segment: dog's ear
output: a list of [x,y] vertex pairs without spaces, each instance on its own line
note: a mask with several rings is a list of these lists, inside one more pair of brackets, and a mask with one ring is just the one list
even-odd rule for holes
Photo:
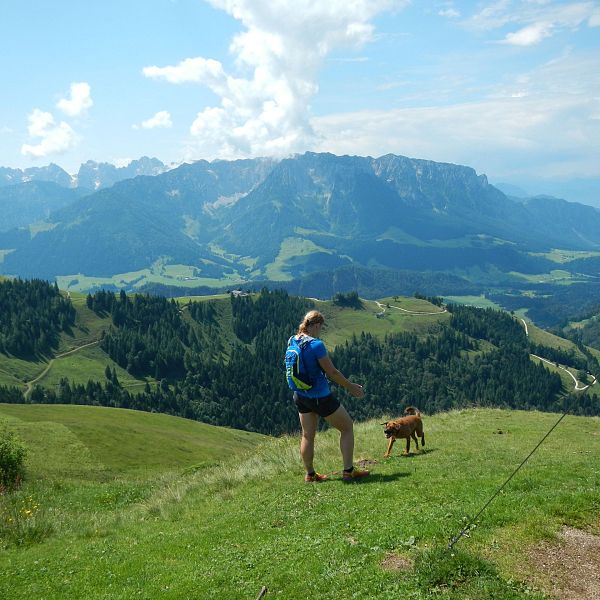
[[387,425],[388,422],[382,422],[384,423],[380,423],[380,425]]

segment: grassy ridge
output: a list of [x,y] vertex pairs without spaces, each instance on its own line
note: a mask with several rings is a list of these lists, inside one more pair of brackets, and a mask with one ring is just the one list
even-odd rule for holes
[[[372,475],[366,483],[345,486],[335,473],[322,485],[303,484],[296,436],[268,440],[243,455],[189,474],[145,479],[147,485],[124,492],[124,479],[92,476],[73,487],[57,481],[47,484],[61,489],[60,505],[77,507],[66,514],[72,521],[59,527],[52,520],[53,500],[42,483],[29,484],[21,495],[43,505],[54,530],[40,542],[25,548],[12,545],[0,552],[0,594],[7,598],[55,597],[118,598],[255,598],[263,585],[270,589],[267,597],[292,598],[463,598],[542,598],[534,589],[513,577],[527,561],[527,546],[542,539],[553,539],[563,523],[600,533],[600,418],[566,417],[485,513],[476,528],[449,553],[445,550],[448,540],[461,529],[467,516],[476,513],[558,419],[554,414],[484,409],[454,412],[425,418],[426,451],[403,458],[398,447],[390,459],[381,459],[386,443],[378,423],[356,425],[357,457],[371,462]],[[324,473],[340,469],[337,432],[318,434],[316,465]],[[92,455],[97,451],[97,437],[89,430],[87,447]],[[383,567],[393,558],[408,567],[400,572]],[[115,445],[127,442],[122,436],[104,451],[118,461]],[[122,473],[131,469],[131,462],[120,469],[117,461],[110,469]],[[16,421],[46,427],[43,420]],[[153,445],[154,434],[149,432],[146,443]],[[79,420],[72,416],[71,430]],[[48,465],[54,458],[47,452]]]
[[[70,405],[22,405],[0,404],[0,419],[10,419],[12,425],[28,447],[32,449],[30,460],[30,472],[35,477],[47,477],[49,472],[60,477],[75,463],[80,448],[85,448],[83,455],[89,456],[89,463],[110,475],[131,475],[135,472],[159,474],[168,470],[215,464],[226,454],[249,451],[265,436],[248,432],[212,426],[202,423],[168,415],[102,407]],[[53,434],[44,434],[44,429],[63,432],[62,436],[73,440],[75,452],[62,458],[53,457],[50,461],[48,453],[58,452],[64,455],[64,444],[57,444]]]

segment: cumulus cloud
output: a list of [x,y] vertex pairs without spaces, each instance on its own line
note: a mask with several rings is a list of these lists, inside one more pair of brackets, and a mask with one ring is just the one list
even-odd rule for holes
[[309,118],[310,100],[318,92],[317,78],[319,69],[328,55],[334,50],[345,48],[356,49],[373,38],[372,19],[381,12],[403,7],[408,0],[331,0],[324,2],[309,0],[208,0],[214,7],[225,11],[243,24],[245,30],[234,37],[229,47],[234,59],[235,73],[228,72],[220,61],[204,57],[188,58],[172,66],[149,66],[143,69],[144,76],[174,83],[194,82],[205,85],[220,98],[220,105],[206,107],[198,113],[189,130],[196,141],[197,151],[206,157],[234,158],[239,156],[282,155],[306,149],[316,140]]
[[135,124],[133,128],[137,129],[140,127],[143,129],[168,128],[171,128],[173,125],[170,113],[167,111],[159,111],[152,117],[142,122],[139,127]]
[[71,117],[76,117],[85,114],[87,111],[93,104],[91,96],[91,89],[89,84],[85,82],[80,82],[76,83],[71,83],[70,90],[68,97],[60,99],[56,106],[60,110],[67,115]]
[[74,130],[66,123],[62,121],[57,124],[52,114],[35,108],[32,113],[28,116],[29,123],[28,130],[30,136],[34,138],[41,138],[37,144],[24,144],[21,149],[21,154],[35,158],[42,158],[54,154],[64,153],[78,143],[78,137]]
[[178,84],[188,82],[203,83],[210,86],[218,86],[225,78],[221,62],[211,59],[205,59],[201,57],[184,59],[178,65],[165,67],[151,66],[143,68],[143,73],[146,77],[165,80],[171,83]]

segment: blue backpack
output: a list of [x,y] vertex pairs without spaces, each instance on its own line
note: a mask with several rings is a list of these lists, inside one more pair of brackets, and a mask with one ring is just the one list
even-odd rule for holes
[[285,363],[286,377],[289,388],[293,391],[297,392],[301,392],[309,390],[314,386],[305,366],[303,358],[303,350],[314,338],[308,336],[304,336],[298,341],[295,336],[291,336],[288,341],[288,346],[285,355]]

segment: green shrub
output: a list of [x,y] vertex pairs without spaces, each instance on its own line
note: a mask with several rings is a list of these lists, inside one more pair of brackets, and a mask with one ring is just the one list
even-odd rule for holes
[[7,426],[0,426],[0,494],[18,488],[24,477],[25,471],[25,467],[24,463],[26,454],[26,449],[21,442]]

